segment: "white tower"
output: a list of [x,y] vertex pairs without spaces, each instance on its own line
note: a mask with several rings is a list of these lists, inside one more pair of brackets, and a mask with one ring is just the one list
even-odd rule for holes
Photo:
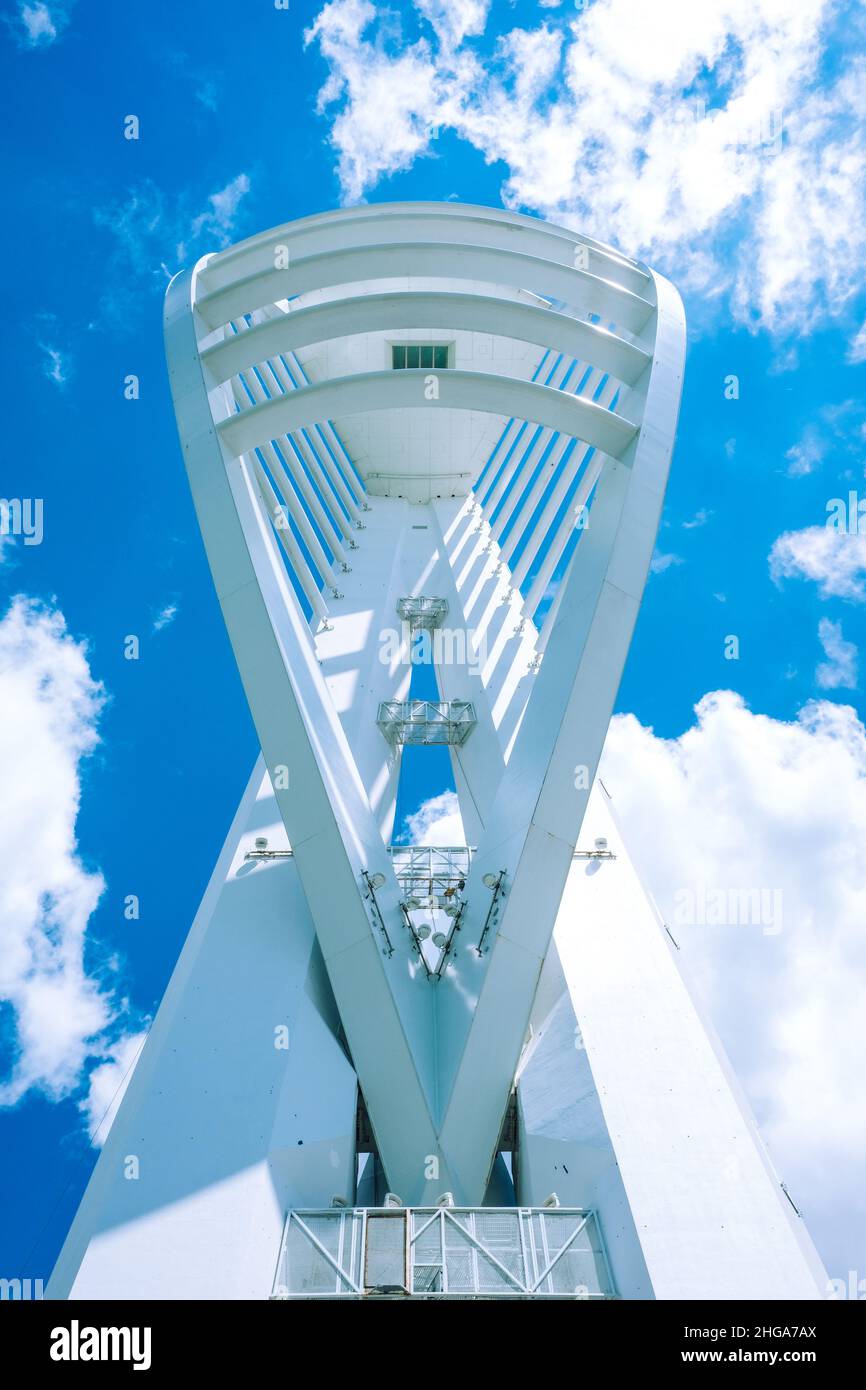
[[[166,308],[167,356],[183,452],[210,567],[263,751],[48,1289],[57,1298],[479,1297],[818,1298],[825,1277],[804,1228],[775,1175],[725,1062],[683,981],[667,935],[627,856],[607,792],[594,778],[654,548],[675,431],[686,343],[681,302],[667,280],[591,240],[520,215],[452,204],[394,204],[309,217],[205,258],[170,284]],[[405,745],[448,745],[466,843],[438,849],[392,845],[398,775]],[[432,658],[436,690],[412,691],[410,652]]]

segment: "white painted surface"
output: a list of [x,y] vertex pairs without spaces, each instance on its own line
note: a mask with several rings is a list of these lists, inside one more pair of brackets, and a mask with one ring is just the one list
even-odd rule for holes
[[[47,1289],[48,1298],[258,1299],[268,1297],[287,1206],[313,1206],[337,1194],[353,1200],[356,1078],[334,1033],[338,1019],[293,860],[245,862],[257,835],[266,835],[273,850],[288,846],[269,783],[259,761]],[[289,1049],[275,1048],[275,1028],[287,1027]],[[138,1161],[138,1178],[128,1178],[131,1157]]]
[[[817,1299],[828,1281],[803,1223],[788,1201],[721,1050],[683,978],[676,953],[629,858],[605,792],[596,783],[581,834],[581,844],[591,849],[597,836],[605,836],[615,861],[574,861],[554,937],[567,988],[555,1057],[562,1067],[567,1026],[577,1026],[584,1053],[573,1050],[570,1070],[588,1067],[597,1094],[590,1145],[598,1142],[599,1108],[656,1299]],[[573,1098],[544,1106],[544,1077],[534,1077],[531,1063],[525,1076],[533,1088],[523,1103],[524,1114],[539,1115],[537,1138],[528,1142],[533,1188],[522,1200],[539,1200],[555,1153],[561,1166],[570,1148],[577,1167],[590,1166],[579,1108],[573,1109]],[[622,1240],[620,1222],[614,1239],[605,1195],[595,1200],[613,1256]]]

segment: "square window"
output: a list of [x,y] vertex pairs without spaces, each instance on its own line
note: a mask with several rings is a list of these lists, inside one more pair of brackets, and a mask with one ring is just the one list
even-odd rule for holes
[[437,369],[448,369],[448,356],[449,350],[447,346],[437,346],[434,350],[434,359],[433,366]]
[[394,345],[392,349],[392,369],[402,369],[406,367],[406,349],[405,345]]
[[409,368],[418,368],[420,364],[420,348],[417,346],[408,346],[406,349],[406,366]]
[[433,368],[434,351],[433,346],[422,346],[420,349],[420,368]]

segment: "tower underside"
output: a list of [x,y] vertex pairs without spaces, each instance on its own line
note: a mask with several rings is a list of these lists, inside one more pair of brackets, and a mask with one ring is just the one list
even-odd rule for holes
[[[674,437],[685,346],[678,295],[654,272],[582,237],[516,215],[454,205],[406,204],[311,217],[207,258],[168,288],[165,338],[181,440],[204,543],[262,753],[49,1287],[49,1296],[112,1298],[817,1298],[822,1273],[636,874],[596,770],[653,550]],[[436,848],[403,842],[395,817],[401,768],[445,748],[463,830],[459,842]]]

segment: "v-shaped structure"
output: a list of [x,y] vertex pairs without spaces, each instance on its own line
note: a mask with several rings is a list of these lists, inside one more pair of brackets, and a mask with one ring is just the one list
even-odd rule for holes
[[[207,557],[263,753],[54,1276],[54,1296],[361,1297],[386,1292],[428,1297],[817,1297],[821,1268],[681,977],[669,941],[629,861],[596,770],[652,557],[674,440],[684,364],[685,326],[679,295],[660,275],[587,238],[516,214],[453,204],[397,204],[312,216],[207,257],[170,284],[166,308],[167,357],[183,452]],[[448,747],[465,843],[436,847],[392,843],[400,765],[433,744]]]

